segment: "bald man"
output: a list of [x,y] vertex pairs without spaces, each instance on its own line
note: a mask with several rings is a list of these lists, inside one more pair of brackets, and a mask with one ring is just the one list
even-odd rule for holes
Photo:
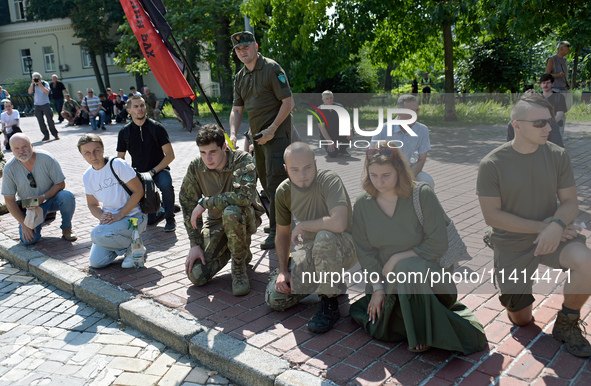
[[[317,170],[315,156],[307,143],[295,142],[286,148],[284,155],[284,165],[289,177],[277,187],[276,208],[277,232],[275,242],[279,268],[273,273],[266,291],[266,302],[272,309],[282,311],[296,304],[312,292],[316,292],[320,298],[318,309],[308,324],[308,330],[317,333],[328,332],[340,318],[337,296],[344,292],[344,286],[333,287],[331,282],[311,285],[304,278],[305,274],[322,275],[327,272],[340,272],[350,269],[357,261],[351,233],[352,225],[352,209],[350,199],[343,183],[339,176],[331,171]],[[290,255],[291,243],[302,248]]]
[[[72,219],[75,209],[75,199],[73,194],[65,190],[65,177],[57,160],[48,153],[42,150],[35,151],[28,136],[18,132],[10,138],[10,146],[15,156],[5,165],[1,192],[5,199],[8,210],[18,222],[20,239],[23,244],[35,244],[41,237],[41,231],[42,223],[34,229],[25,226],[25,215],[17,203],[16,196],[18,195],[20,199],[37,199],[39,205],[43,210],[43,218],[50,212],[60,211],[62,219],[62,237],[68,241],[77,241],[77,235],[72,229]],[[34,209],[33,205],[29,208]]]

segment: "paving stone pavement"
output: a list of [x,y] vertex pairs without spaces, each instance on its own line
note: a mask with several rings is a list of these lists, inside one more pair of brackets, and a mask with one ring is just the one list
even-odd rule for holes
[[0,348],[0,385],[91,385],[95,386],[108,385],[180,385],[184,386],[205,385],[229,385],[229,381],[215,372],[201,366],[189,356],[177,352],[131,328],[127,327],[53,286],[42,283],[27,272],[14,267],[4,259],[0,258]]
[[[89,232],[97,223],[87,210],[81,176],[87,166],[74,145],[82,133],[90,131],[89,127],[66,127],[59,125],[61,141],[34,142],[37,147],[50,151],[60,162],[66,176],[67,188],[75,194],[77,203],[74,223],[80,239],[72,244],[60,239],[59,217],[44,227],[42,240],[31,248],[129,291],[150,297],[164,305],[194,315],[203,324],[288,361],[292,367],[339,384],[392,384],[415,385],[486,384],[490,382],[501,384],[589,384],[591,380],[591,365],[589,361],[571,356],[550,335],[557,309],[561,306],[560,288],[538,295],[534,304],[535,322],[525,327],[515,327],[510,323],[497,298],[493,285],[486,280],[477,287],[458,285],[461,299],[474,312],[485,328],[489,344],[485,351],[466,356],[435,349],[420,355],[411,354],[406,349],[406,342],[387,343],[370,339],[348,316],[349,305],[357,299],[356,295],[339,297],[342,318],[333,330],[321,336],[308,333],[306,324],[316,309],[314,294],[287,312],[274,312],[264,304],[264,293],[270,270],[276,267],[275,251],[260,251],[257,245],[267,237],[260,227],[252,242],[253,259],[248,271],[253,291],[245,297],[233,297],[229,267],[220,272],[212,282],[202,287],[193,287],[184,274],[184,263],[189,246],[181,215],[177,214],[177,231],[169,233],[162,232],[163,224],[149,227],[143,238],[149,253],[145,270],[123,270],[118,263],[99,270],[88,269]],[[486,228],[475,193],[476,172],[480,158],[503,142],[506,133],[503,125],[431,130],[432,151],[424,169],[434,177],[438,196],[447,212],[454,221],[473,259],[460,265],[457,272],[485,272],[491,268],[492,252],[482,244],[482,234]],[[572,159],[579,193],[580,219],[591,225],[591,127],[587,124],[568,124],[566,147]],[[198,153],[193,134],[186,133],[175,121],[165,121],[177,156],[170,169],[177,194],[188,164]],[[318,168],[336,170],[344,181],[353,200],[360,192],[363,150],[352,150],[350,158],[328,159],[317,149]],[[9,215],[1,217],[0,232],[14,240],[18,240],[17,223]],[[115,155],[116,133],[121,126],[111,125],[106,132],[100,133],[105,143],[107,155]],[[22,128],[35,141],[41,138],[35,118],[22,118]],[[591,306],[589,302],[582,310],[583,319],[588,319]]]

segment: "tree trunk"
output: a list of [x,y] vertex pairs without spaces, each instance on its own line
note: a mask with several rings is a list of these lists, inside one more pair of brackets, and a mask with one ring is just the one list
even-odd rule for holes
[[105,88],[101,75],[98,64],[96,60],[96,52],[92,50],[89,49],[90,59],[91,59],[91,63],[97,82],[99,90],[104,90]]
[[581,47],[579,44],[575,49],[575,53],[572,72],[572,76],[570,86],[571,84],[571,90],[578,86],[577,85],[578,65],[581,51]]
[[[143,77],[144,76],[140,74],[136,74],[135,77],[136,87],[136,91],[138,91],[139,92],[144,85]],[[129,89],[124,92],[129,93]],[[124,89],[125,91],[125,88]]]
[[223,16],[218,16],[218,27],[215,32],[216,39],[217,59],[217,68],[219,72],[220,92],[220,99],[222,103],[227,104],[231,103],[233,98],[233,89],[231,73],[230,58],[231,54],[229,40],[229,25],[230,23],[227,17]]
[[[110,83],[109,74],[107,66],[105,49],[103,44],[101,44],[100,47],[100,52],[101,64],[103,72],[104,82],[106,87],[110,87]],[[107,95],[106,90],[107,89],[101,89],[100,91],[106,95]]]
[[391,91],[393,87],[392,80],[392,76],[391,74],[394,69],[394,63],[392,62],[388,64],[385,75],[384,88],[387,92]]
[[454,87],[453,66],[453,41],[451,23],[449,16],[442,26],[443,31],[444,49],[445,75],[445,108],[444,121],[456,121],[458,120],[455,109]]

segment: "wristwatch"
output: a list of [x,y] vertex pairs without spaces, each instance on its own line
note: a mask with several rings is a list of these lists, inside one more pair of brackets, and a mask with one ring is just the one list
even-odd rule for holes
[[203,197],[198,200],[198,205],[202,206],[203,208],[203,203],[205,198]]
[[156,169],[152,169],[149,171],[151,171],[153,175],[157,174],[155,170]]

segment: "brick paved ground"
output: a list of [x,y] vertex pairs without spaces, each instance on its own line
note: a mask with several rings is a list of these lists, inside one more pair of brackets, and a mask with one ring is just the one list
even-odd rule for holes
[[[489,343],[485,351],[467,356],[435,349],[421,355],[409,354],[404,343],[386,343],[372,340],[348,317],[344,317],[332,332],[322,335],[308,333],[306,323],[315,310],[315,295],[311,296],[301,304],[283,313],[271,311],[263,302],[269,269],[276,266],[274,252],[262,252],[257,246],[266,236],[261,229],[253,238],[253,259],[249,271],[252,288],[250,295],[239,298],[232,296],[229,268],[225,269],[208,285],[200,288],[191,286],[184,273],[184,263],[189,244],[182,222],[182,216],[177,214],[178,231],[164,234],[161,225],[149,227],[143,238],[149,253],[146,270],[122,270],[118,264],[99,270],[90,270],[90,274],[134,292],[141,292],[167,306],[185,311],[199,318],[201,322],[291,362],[295,367],[341,384],[379,384],[386,383],[442,385],[451,384],[482,384],[493,381],[503,384],[566,384],[572,382],[583,384],[591,383],[591,364],[584,360],[570,356],[550,335],[556,310],[561,306],[560,290],[536,297],[534,323],[522,328],[511,326],[494,293],[494,287],[486,281],[476,289],[465,285],[458,286],[462,299],[474,312],[485,327]],[[490,268],[492,253],[481,243],[485,226],[474,191],[478,161],[488,152],[501,143],[505,135],[503,126],[462,129],[434,129],[431,135],[432,150],[425,168],[435,179],[437,193],[444,207],[455,222],[473,258],[458,269],[472,272]],[[67,188],[75,194],[78,207],[73,221],[79,238],[77,242],[69,243],[59,238],[59,217],[43,229],[44,238],[33,248],[88,273],[89,232],[97,223],[86,208],[81,177],[87,166],[75,147],[78,136],[90,128],[65,128],[59,125],[61,140],[34,144],[51,152],[60,160],[67,178]],[[591,126],[578,124],[566,128],[570,138],[566,143],[574,165],[579,194],[580,210],[586,212],[579,217],[589,224],[591,210]],[[167,123],[177,157],[171,166],[177,194],[188,163],[198,154],[193,134],[189,134],[173,121]],[[360,192],[362,151],[353,151],[353,157],[328,160],[318,151],[318,167],[336,170],[344,181],[353,200]],[[102,133],[107,155],[115,155],[116,126],[108,126],[107,132]],[[9,216],[3,216],[0,231],[14,239],[18,239],[17,223]],[[24,131],[35,140],[42,138],[32,117],[23,120]],[[348,315],[349,306],[356,298],[350,295],[340,297],[342,315]],[[587,318],[591,307],[585,306],[582,313]]]
[[147,338],[136,330],[122,325],[68,294],[52,286],[40,282],[28,273],[13,267],[4,260],[0,258],[0,361],[0,385],[90,385],[94,386],[109,385],[173,385],[192,386],[210,384],[226,385],[230,382],[215,372],[198,366],[190,356],[181,354],[157,341]]

